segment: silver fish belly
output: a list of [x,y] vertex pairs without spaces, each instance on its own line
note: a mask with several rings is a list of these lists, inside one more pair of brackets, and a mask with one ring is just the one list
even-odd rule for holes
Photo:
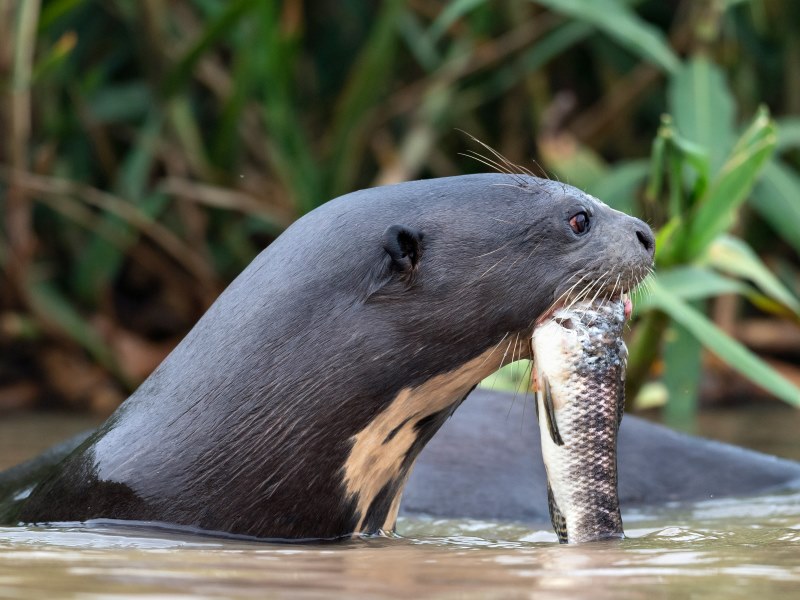
[[625,319],[625,304],[621,301],[597,300],[555,310],[551,318],[536,328],[532,340],[534,359],[534,384],[541,436],[542,450],[548,481],[549,506],[552,523],[561,543],[573,543],[624,537],[617,490],[617,435],[624,408],[624,380],[628,353],[622,336]]

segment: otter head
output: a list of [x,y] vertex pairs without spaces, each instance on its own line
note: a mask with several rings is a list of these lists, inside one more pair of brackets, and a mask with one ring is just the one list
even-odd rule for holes
[[479,348],[485,349],[505,336],[529,335],[536,322],[563,304],[584,298],[623,296],[640,283],[652,268],[655,242],[652,232],[646,223],[618,211],[571,186],[527,176],[510,176],[497,174],[434,180],[453,189],[446,194],[433,193],[411,211],[404,210],[379,236],[378,225],[372,232],[373,268],[369,270],[365,304],[380,313],[380,321],[392,324],[391,332],[406,335],[398,344],[432,345],[444,344],[452,354],[455,344],[466,341],[467,353]]
[[[393,528],[401,490],[418,452],[477,383],[502,365],[530,356],[530,338],[537,322],[563,304],[585,297],[622,296],[638,284],[653,266],[654,238],[649,226],[570,186],[530,177],[497,174],[453,178],[393,186],[382,190],[382,203],[370,235],[372,265],[356,293],[362,295],[360,316],[370,322],[371,332],[386,344],[386,363],[379,364],[369,381],[380,381],[383,370],[389,369],[397,386],[375,416],[353,437],[351,450],[344,469],[344,485],[358,513],[357,531]],[[410,207],[403,199],[413,194],[417,201]]]

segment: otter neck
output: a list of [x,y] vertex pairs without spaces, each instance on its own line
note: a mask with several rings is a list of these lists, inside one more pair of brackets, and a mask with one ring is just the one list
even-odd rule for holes
[[343,468],[343,483],[347,497],[354,504],[357,518],[356,534],[369,534],[394,531],[403,490],[417,457],[424,446],[478,383],[503,366],[521,358],[527,358],[529,345],[517,336],[510,340],[506,339],[452,371],[433,377],[417,387],[401,389],[387,407],[351,439],[352,446]]

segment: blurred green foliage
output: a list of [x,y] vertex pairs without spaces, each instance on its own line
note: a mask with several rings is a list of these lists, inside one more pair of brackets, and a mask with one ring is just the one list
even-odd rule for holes
[[635,394],[658,360],[666,338],[664,378],[674,411],[691,412],[697,397],[700,343],[783,400],[800,404],[798,390],[714,324],[707,316],[709,301],[721,294],[740,294],[756,310],[799,322],[797,260],[800,238],[800,111],[800,5],[790,0],[441,0],[353,0],[305,2],[297,0],[8,0],[0,5],[0,108],[5,134],[0,142],[0,203],[5,225],[0,244],[2,335],[6,349],[20,339],[77,344],[127,386],[137,383],[108,339],[108,323],[151,340],[183,334],[231,278],[292,220],[334,196],[373,184],[486,170],[466,152],[475,147],[463,129],[515,161],[583,188],[619,209],[638,214],[659,229],[658,276],[639,300],[631,352],[630,391]]

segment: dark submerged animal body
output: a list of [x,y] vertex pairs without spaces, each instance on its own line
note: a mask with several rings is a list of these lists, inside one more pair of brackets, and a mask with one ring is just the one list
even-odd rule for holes
[[[540,432],[531,395],[503,393],[480,388],[475,390],[422,452],[404,492],[401,515],[427,514],[438,517],[503,520],[533,523],[546,527],[550,522],[546,475],[541,453]],[[619,466],[619,500],[623,511],[636,507],[659,506],[667,503],[750,495],[800,486],[800,463],[681,433],[627,414],[620,424],[618,448]]]
[[[492,174],[415,182],[357,192],[330,202],[297,221],[233,282],[173,353],[97,432],[80,445],[35,489],[18,513],[24,523],[110,519],[162,522],[264,538],[328,538],[393,529],[403,487],[419,452],[479,380],[504,363],[524,357],[534,321],[580,276],[599,285],[632,287],[647,270],[652,260],[652,234],[645,224],[611,209],[571,187],[533,178]],[[577,235],[568,227],[571,214],[587,212],[593,225],[586,235]]]

